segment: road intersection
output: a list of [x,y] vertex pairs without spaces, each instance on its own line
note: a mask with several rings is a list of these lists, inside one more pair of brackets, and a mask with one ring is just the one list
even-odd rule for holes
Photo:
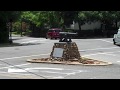
[[14,37],[14,43],[18,43],[22,44],[20,46],[8,47],[0,47],[0,78],[2,79],[6,78],[13,79],[13,78],[18,79],[25,79],[23,78],[32,79],[113,79],[117,78],[116,79],[120,78],[120,69],[119,71],[120,63],[120,59],[119,61],[120,55],[119,57],[120,51],[120,47],[118,46],[113,45],[112,40],[112,38],[92,39],[73,39],[72,41],[77,43],[81,56],[84,57],[100,60],[105,61],[112,62],[113,64],[114,65],[102,66],[91,66],[71,65],[65,65],[38,63],[30,63],[26,62],[26,60],[32,58],[36,58],[49,57],[52,47],[54,43],[60,41],[58,40],[52,40],[43,38],[39,38],[19,37]]

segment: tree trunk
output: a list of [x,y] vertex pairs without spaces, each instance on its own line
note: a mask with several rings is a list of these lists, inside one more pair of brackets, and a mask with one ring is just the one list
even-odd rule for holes
[[81,32],[81,23],[80,22],[78,23],[79,29]]
[[6,22],[2,22],[1,20],[0,25],[0,43],[8,43],[9,41],[9,30],[7,29]]
[[78,22],[79,30],[78,32],[78,36],[82,36],[80,35],[81,33],[81,22]]
[[65,25],[64,26],[63,24],[62,29],[64,32],[66,28],[65,29]]
[[117,19],[115,22],[115,28],[117,28]]
[[21,34],[21,38],[22,36],[22,20],[21,23],[21,32],[20,30]]

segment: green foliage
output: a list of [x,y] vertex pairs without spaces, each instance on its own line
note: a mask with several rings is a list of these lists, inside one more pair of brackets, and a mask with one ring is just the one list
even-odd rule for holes
[[[80,29],[81,27],[81,25],[85,24],[87,22],[101,21],[104,25],[105,23],[106,29],[112,28],[111,27],[115,22],[117,28],[117,22],[120,21],[120,11],[0,11],[0,42],[7,41],[9,37],[8,38],[9,33],[7,28],[6,27],[6,23],[8,23],[11,19],[14,23],[15,22],[13,26],[13,30],[17,32],[18,33],[20,33],[21,27],[21,21],[23,21],[27,23],[29,27],[28,26],[27,31],[28,33],[33,32],[37,31],[35,30],[40,30],[41,33],[45,31],[42,31],[46,29],[46,27],[53,28],[57,27],[68,26],[74,22],[72,21],[78,22],[79,26]],[[6,35],[3,35],[4,34]]]
[[22,12],[21,19],[22,20],[27,21],[29,23],[35,24],[37,28],[38,27],[43,27],[45,25],[49,25],[51,27],[59,27],[61,25],[62,21],[58,12],[54,11],[24,11],[26,12]]
[[[89,23],[96,21],[100,21],[106,25],[106,27],[107,27],[111,28],[110,27],[112,24],[117,22],[120,21],[120,11],[24,11],[21,16],[21,20],[25,21],[29,23],[31,27],[40,27],[42,29],[46,27],[52,28],[53,27],[57,27],[68,26],[74,22],[72,21],[78,22],[80,31],[81,29],[81,25],[85,24],[86,22]],[[33,28],[30,28],[30,30],[33,30]],[[116,25],[117,27],[117,24]]]
[[17,33],[15,34],[20,34],[21,30],[21,22],[18,22],[18,21],[14,23],[13,26],[13,31]]
[[7,25],[6,24],[10,21],[14,22],[15,21],[18,19],[21,13],[20,11],[0,11],[0,43],[4,43],[9,41],[9,30],[7,29]]

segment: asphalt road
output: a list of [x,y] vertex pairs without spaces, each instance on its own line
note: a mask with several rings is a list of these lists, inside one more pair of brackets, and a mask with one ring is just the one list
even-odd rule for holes
[[76,42],[80,52],[81,57],[85,57],[99,60],[104,61],[112,62],[112,65],[102,66],[93,66],[73,65],[67,65],[57,64],[37,63],[30,63],[26,61],[29,59],[46,57],[50,57],[49,56],[52,50],[52,48],[55,42],[59,42],[59,40],[53,40],[42,38],[22,37],[14,36],[13,38],[13,42],[15,43],[19,43],[19,45],[18,46],[4,47],[0,47],[0,79],[120,79],[120,47],[115,45],[113,45],[112,38],[108,38],[88,39],[72,39],[73,42]]

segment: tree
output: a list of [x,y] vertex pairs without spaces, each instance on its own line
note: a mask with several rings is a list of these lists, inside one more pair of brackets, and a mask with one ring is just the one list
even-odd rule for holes
[[87,22],[93,22],[98,20],[98,15],[97,17],[98,12],[96,11],[78,11],[75,17],[74,21],[77,22],[78,22],[79,28],[80,31],[81,29],[81,25],[85,24]]
[[58,11],[24,11],[23,13],[22,11],[21,19],[20,20],[24,21],[30,24],[30,29],[32,32],[33,33],[37,32],[38,31],[42,30],[46,27],[54,28],[57,27],[61,27],[61,26],[63,22],[63,21]]
[[9,30],[7,29],[7,25],[6,24],[11,20],[14,22],[17,18],[18,20],[18,18],[20,14],[20,12],[18,11],[0,11],[0,43],[5,43],[9,41]]
[[99,12],[98,16],[100,21],[101,21],[103,26],[104,26],[105,30],[104,28],[105,34],[108,36],[106,37],[110,37],[111,33],[111,30],[114,30],[115,27],[116,31],[118,27],[116,26],[118,26],[117,23],[118,22],[120,21],[120,11],[99,11]]
[[63,22],[62,21],[62,26],[65,30],[65,27],[69,27],[71,23],[72,25],[75,18],[78,13],[78,11],[60,11],[58,12],[60,17],[62,18]]
[[117,28],[117,22],[120,21],[120,11],[24,11],[21,16],[21,20],[29,23],[31,28],[32,31],[33,29],[33,32],[36,28],[40,28],[41,29],[47,26],[51,27],[49,28],[56,27],[63,27],[65,30],[65,26],[66,27],[73,23],[73,21],[78,22],[79,27],[79,31],[81,31],[81,25],[82,25],[89,22],[90,23],[95,21],[99,21],[103,23],[104,25],[105,23],[106,30],[110,28],[111,28],[112,24],[115,23],[116,23],[115,25]]
[[[78,14],[76,14],[75,19],[75,20],[73,21],[78,22],[79,28],[79,33],[81,30],[81,25],[82,25],[88,22],[100,21],[102,24],[100,24],[105,26],[105,29],[108,33],[107,34],[111,31],[109,30],[113,28],[113,24],[115,23],[115,25],[114,25],[116,28],[117,30],[117,25],[118,27],[117,22],[120,21],[120,11],[78,11]],[[102,28],[101,29],[102,31]]]

